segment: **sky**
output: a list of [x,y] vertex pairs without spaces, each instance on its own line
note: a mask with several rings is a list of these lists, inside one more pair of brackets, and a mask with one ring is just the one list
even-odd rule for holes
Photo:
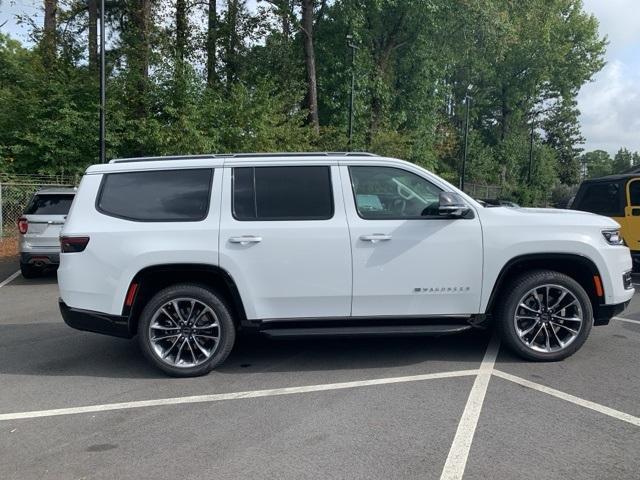
[[595,15],[600,24],[600,33],[607,35],[609,42],[606,55],[607,63],[603,70],[594,76],[593,81],[582,88],[578,97],[578,104],[583,135],[586,139],[585,150],[603,149],[613,154],[622,146],[634,151],[640,151],[640,0],[584,0],[585,10]]
[[[606,55],[606,66],[587,84],[581,90],[578,97],[582,133],[586,140],[584,147],[586,151],[601,149],[613,154],[622,146],[634,151],[640,151],[640,0],[583,0],[585,10],[595,15],[600,24],[599,33],[608,37],[609,43]],[[15,18],[15,14],[26,14],[41,17],[42,0],[0,0],[0,25],[4,24],[0,30],[22,41],[27,41],[27,27],[19,25]],[[255,4],[255,0],[251,0],[249,4]]]

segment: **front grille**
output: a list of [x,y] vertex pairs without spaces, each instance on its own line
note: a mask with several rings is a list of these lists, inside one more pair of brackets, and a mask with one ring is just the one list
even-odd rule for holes
[[632,277],[631,271],[630,271],[623,273],[623,284],[625,289],[631,289],[633,288]]

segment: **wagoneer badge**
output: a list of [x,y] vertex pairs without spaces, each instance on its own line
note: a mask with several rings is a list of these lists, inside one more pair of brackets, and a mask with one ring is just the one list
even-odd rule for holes
[[415,287],[414,290],[415,293],[438,294],[463,293],[470,291],[470,286],[456,286],[454,287]]

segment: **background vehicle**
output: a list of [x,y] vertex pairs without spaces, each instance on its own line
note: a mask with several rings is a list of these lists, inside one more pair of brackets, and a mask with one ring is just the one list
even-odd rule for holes
[[496,199],[482,199],[482,202],[487,206],[502,206],[514,208],[521,208],[519,207],[521,206],[514,202],[506,200]]
[[494,321],[505,342],[522,357],[534,360],[559,360],[572,354],[585,342],[593,324],[602,325],[624,308],[633,294],[629,250],[621,243],[615,222],[605,217],[571,211],[536,209],[485,208],[442,179],[409,162],[365,154],[249,154],[127,159],[90,167],[84,177],[61,237],[60,308],[65,321],[74,328],[130,338],[137,334],[143,352],[151,362],[169,374],[180,376],[201,375],[223,362],[231,350],[237,329],[253,329],[275,337],[306,335],[346,335],[443,334],[464,331]]
[[19,237],[20,266],[22,274],[25,278],[32,278],[40,274],[47,268],[55,268],[59,263],[60,244],[59,237],[61,231],[75,194],[75,189],[55,188],[57,189],[43,189],[36,192],[31,199],[23,214],[18,221]]
[[620,224],[622,237],[631,251],[634,269],[638,270],[640,266],[640,174],[636,173],[624,174],[607,176],[583,181],[571,205],[571,209],[589,212],[610,217]]

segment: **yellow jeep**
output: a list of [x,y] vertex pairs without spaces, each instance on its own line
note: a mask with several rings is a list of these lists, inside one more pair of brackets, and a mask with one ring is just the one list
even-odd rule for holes
[[640,173],[627,173],[586,180],[582,182],[570,208],[576,210],[586,211],[610,217],[621,225],[621,233],[626,244],[630,248],[634,266],[634,270],[640,270]]

